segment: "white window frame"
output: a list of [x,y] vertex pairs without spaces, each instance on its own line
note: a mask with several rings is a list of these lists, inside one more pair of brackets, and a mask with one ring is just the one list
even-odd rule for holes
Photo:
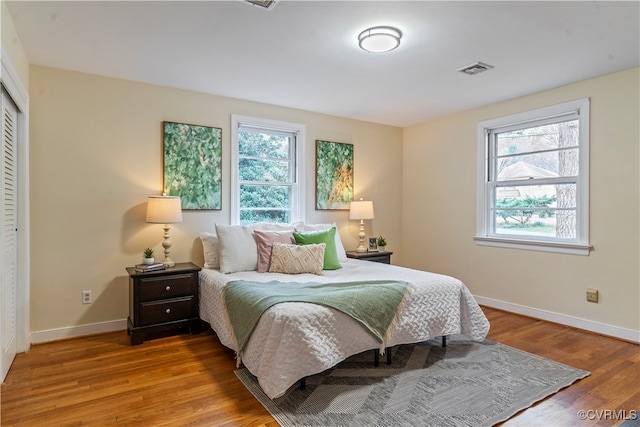
[[239,151],[238,134],[241,126],[247,126],[296,133],[295,160],[294,183],[291,187],[292,200],[290,222],[304,221],[305,215],[305,170],[304,153],[306,126],[301,124],[247,116],[235,114],[231,116],[231,135],[232,139],[231,148],[231,224],[235,225],[240,224],[240,203],[239,158]]
[[[592,248],[589,242],[589,127],[590,105],[588,97],[574,101],[507,116],[479,122],[477,128],[477,138],[478,148],[477,152],[476,223],[476,234],[473,238],[478,245],[502,247],[580,255],[588,255]],[[500,234],[492,232],[491,195],[489,180],[490,176],[489,166],[492,160],[490,151],[489,134],[491,130],[510,127],[527,127],[527,123],[564,116],[571,113],[576,113],[579,119],[579,134],[578,151],[579,170],[576,185],[576,239],[539,238],[528,235],[510,235]]]

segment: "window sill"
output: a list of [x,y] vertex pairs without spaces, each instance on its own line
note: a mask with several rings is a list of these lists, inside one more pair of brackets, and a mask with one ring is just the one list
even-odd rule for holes
[[529,250],[577,255],[588,256],[593,249],[592,245],[585,245],[569,243],[564,243],[528,240],[522,240],[503,238],[480,236],[474,236],[473,238],[476,244],[482,246],[488,246],[508,248],[514,249]]

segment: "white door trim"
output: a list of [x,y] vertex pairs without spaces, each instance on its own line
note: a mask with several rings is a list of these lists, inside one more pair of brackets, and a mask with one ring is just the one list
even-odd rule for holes
[[17,315],[16,324],[17,352],[24,352],[28,350],[31,344],[30,337],[30,242],[29,181],[29,97],[25,85],[21,81],[10,60],[5,49],[1,45],[0,60],[0,81],[14,101],[19,110],[18,121],[18,212],[17,220],[18,226],[18,249],[16,311]]

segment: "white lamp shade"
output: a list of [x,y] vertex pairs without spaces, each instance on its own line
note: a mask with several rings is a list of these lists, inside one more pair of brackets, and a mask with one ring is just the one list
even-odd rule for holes
[[350,204],[350,213],[349,218],[352,220],[363,220],[374,219],[374,212],[373,201],[368,201],[360,200],[358,201],[352,201]]
[[182,214],[180,197],[174,196],[149,196],[147,208],[146,222],[151,223],[157,223],[166,224],[182,222]]

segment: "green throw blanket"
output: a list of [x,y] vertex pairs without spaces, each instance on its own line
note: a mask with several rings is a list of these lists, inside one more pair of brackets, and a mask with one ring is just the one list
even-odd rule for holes
[[331,283],[308,283],[272,281],[268,282],[255,282],[239,280],[230,282],[224,287],[224,299],[237,342],[239,355],[248,341],[260,317],[267,309],[276,304],[286,302],[306,302],[322,305],[336,309],[350,316],[372,334],[378,342],[383,343],[385,335],[395,316],[408,285],[408,282],[386,280]]

